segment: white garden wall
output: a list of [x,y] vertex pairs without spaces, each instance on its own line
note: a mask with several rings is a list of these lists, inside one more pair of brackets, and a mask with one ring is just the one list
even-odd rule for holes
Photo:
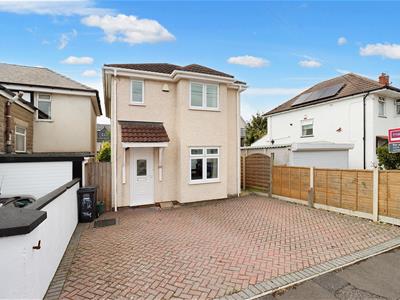
[[[0,237],[0,299],[39,299],[43,298],[61,260],[71,237],[75,229],[78,222],[77,205],[77,191],[79,187],[79,182],[78,182],[44,207],[41,209],[47,212],[47,219],[45,220],[29,234],[6,237]],[[31,248],[36,245],[41,241],[41,249],[37,250]]]
[[38,198],[43,196],[53,190],[72,180],[72,164],[71,160],[66,162],[29,162],[7,163],[0,163],[0,185],[2,181],[2,195],[8,195],[23,194],[32,195]]

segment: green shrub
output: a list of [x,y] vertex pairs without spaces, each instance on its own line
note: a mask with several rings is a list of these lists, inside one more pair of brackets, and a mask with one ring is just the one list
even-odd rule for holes
[[382,146],[377,149],[377,155],[380,167],[389,170],[400,169],[400,153],[389,153],[387,144],[386,146]]
[[111,160],[111,147],[110,142],[103,142],[103,143],[100,150],[97,155],[97,160],[101,162],[110,162]]

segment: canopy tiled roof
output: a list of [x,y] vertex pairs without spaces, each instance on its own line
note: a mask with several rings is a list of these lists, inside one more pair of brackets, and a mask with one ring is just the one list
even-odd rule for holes
[[151,122],[129,121],[118,121],[121,126],[121,136],[122,142],[155,142],[169,142],[169,138],[167,133],[162,123],[158,122]]
[[144,63],[142,64],[107,64],[104,66],[119,68],[129,69],[143,71],[154,72],[159,73],[172,74],[176,70],[190,72],[199,73],[224,77],[233,78],[234,76],[216,70],[208,67],[196,64],[193,64],[185,66],[181,66],[172,64],[164,63]]
[[[312,105],[346,97],[371,91],[383,88],[397,89],[396,88],[388,86],[381,84],[377,81],[352,73],[350,73],[328,80],[319,83],[306,90],[298,95],[277,107],[263,115],[269,115],[280,112],[286,111],[297,108]],[[302,95],[308,93],[326,88],[338,84],[344,84],[344,86],[339,93],[331,97],[321,99],[294,106],[292,106],[295,101]]]

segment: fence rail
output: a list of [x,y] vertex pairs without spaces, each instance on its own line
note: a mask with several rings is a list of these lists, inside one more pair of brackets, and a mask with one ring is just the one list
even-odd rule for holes
[[97,201],[103,201],[105,205],[105,210],[110,211],[112,207],[111,200],[111,162],[103,162],[89,161],[85,166],[85,185],[91,185],[97,187]]
[[[343,169],[312,169],[305,167],[274,166],[272,173],[272,193],[277,196],[303,201],[307,200],[311,194],[313,202],[316,207],[336,208],[342,211],[350,211],[363,216],[371,216],[371,218],[383,218],[387,217],[400,219],[400,171],[382,171]],[[377,180],[374,184],[374,172],[376,172]],[[374,200],[378,208],[374,212]],[[377,196],[374,197],[374,190]]]

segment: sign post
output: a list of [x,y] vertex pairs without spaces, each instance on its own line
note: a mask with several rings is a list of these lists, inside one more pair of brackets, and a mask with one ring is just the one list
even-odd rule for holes
[[389,152],[392,153],[400,153],[400,128],[397,128],[393,129],[389,129],[388,137],[389,147]]

